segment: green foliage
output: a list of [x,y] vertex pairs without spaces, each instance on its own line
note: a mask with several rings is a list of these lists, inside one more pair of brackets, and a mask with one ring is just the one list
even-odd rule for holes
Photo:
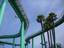
[[38,16],[37,17],[37,22],[41,22],[46,20],[45,19],[44,15],[40,15]]
[[48,14],[50,15],[46,18],[45,23],[45,29],[49,29],[53,27],[54,26],[53,23],[56,19],[56,14],[52,12]]
[[40,24],[43,20],[45,28],[45,29],[49,29],[53,27],[54,26],[53,23],[56,19],[56,15],[57,16],[55,13],[51,12],[50,14],[49,12],[49,15],[46,19],[44,15],[41,15],[37,16],[37,22],[40,22]]

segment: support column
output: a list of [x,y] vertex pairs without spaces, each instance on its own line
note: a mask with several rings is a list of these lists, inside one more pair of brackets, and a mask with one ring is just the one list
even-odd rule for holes
[[46,45],[45,37],[44,34],[41,34],[41,42],[42,48],[45,48],[43,47],[47,48]]
[[45,35],[43,33],[43,37],[44,43],[45,48],[47,48],[46,44]]
[[54,27],[54,20],[53,22],[53,26],[52,33],[53,39],[54,45],[53,43],[54,47],[55,48],[56,48],[56,43],[55,32],[55,27],[54,29],[55,25]]
[[51,29],[50,32],[50,41],[52,43],[50,43],[52,47],[53,43],[53,37]]
[[20,48],[25,48],[25,43],[24,32],[24,22],[22,22],[21,25],[21,31],[20,42]]
[[[15,38],[13,38],[13,44],[16,44],[15,43]],[[12,45],[12,48],[16,48],[14,47],[16,46]]]
[[50,48],[50,36],[48,31],[47,31],[48,43],[49,48]]
[[3,17],[5,8],[7,1],[8,0],[1,0],[0,3],[0,24],[1,24]]
[[[43,38],[43,43],[44,41],[43,45],[44,43],[45,48],[47,48],[46,43],[45,37],[44,33],[42,34]],[[42,32],[43,32],[45,27],[43,23],[41,21]]]
[[43,37],[41,33],[41,42],[42,48],[43,48]]
[[55,35],[55,31],[56,30],[52,29],[53,40],[54,44],[53,43],[54,47],[55,48],[56,48],[56,44]]
[[32,48],[34,48],[34,38],[32,38]]

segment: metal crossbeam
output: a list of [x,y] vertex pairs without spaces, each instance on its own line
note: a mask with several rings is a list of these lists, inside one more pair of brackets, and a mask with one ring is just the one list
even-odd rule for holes
[[17,46],[20,46],[20,44],[9,43],[9,42],[0,41],[0,44],[5,44]]

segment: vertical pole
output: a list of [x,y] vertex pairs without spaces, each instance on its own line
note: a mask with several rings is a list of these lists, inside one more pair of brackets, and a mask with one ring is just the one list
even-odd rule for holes
[[[52,22],[52,25],[53,25],[53,29],[52,29],[52,36],[53,36],[54,48],[56,48],[56,40],[55,40],[55,28],[54,27],[56,27],[54,26],[55,24],[54,24],[54,21]],[[52,19],[53,20],[53,19]]]
[[42,48],[44,48],[45,45],[45,48],[47,48],[46,45],[45,37],[44,34],[41,34],[41,42]]
[[43,33],[43,36],[45,48],[47,48],[45,39],[45,35]]
[[50,47],[52,48],[53,41],[52,43],[53,40],[51,39],[53,38],[52,35],[52,31],[50,29]]
[[[45,48],[47,48],[45,39],[45,35],[43,34],[42,33],[44,42],[45,45]],[[43,31],[44,31],[45,26],[44,25],[41,21],[42,32]]]
[[21,31],[20,42],[21,46],[20,44],[20,48],[25,48],[25,44],[24,33],[24,22],[22,22],[21,25]]
[[41,42],[42,48],[43,48],[43,37],[41,33]]
[[47,32],[48,42],[49,48],[50,48],[50,38],[48,30]]
[[55,31],[56,30],[52,29],[53,40],[54,44],[54,48],[56,48],[56,44],[55,37]]
[[[13,38],[13,44],[15,44],[15,38]],[[12,48],[15,48],[15,45],[13,45]]]
[[32,48],[34,48],[34,38],[32,38]]
[[1,24],[3,17],[6,4],[7,0],[1,0],[0,5],[0,24]]

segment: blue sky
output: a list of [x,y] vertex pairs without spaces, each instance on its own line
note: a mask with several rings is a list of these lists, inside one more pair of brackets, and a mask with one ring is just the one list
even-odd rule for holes
[[[25,13],[27,16],[29,20],[30,26],[29,24],[29,28],[25,36],[26,37],[32,34],[37,32],[37,31],[41,30],[41,27],[39,23],[37,23],[36,19],[38,15],[42,14],[45,15],[46,18],[50,12],[54,12],[59,16],[57,16],[59,19],[64,11],[64,5],[63,7],[64,2],[63,4],[64,0],[21,0],[23,1],[20,0],[21,5],[22,4],[25,11]],[[18,18],[15,18],[16,15],[14,11],[10,5],[11,4],[7,3],[5,11],[4,16],[2,23],[0,27],[0,35],[5,35],[3,34],[7,35],[10,34],[8,35],[13,34],[14,34],[18,32],[20,27],[20,22]],[[64,40],[63,38],[64,34],[63,36],[64,32],[63,34],[64,27],[63,29],[64,25],[63,23],[61,26],[60,24],[60,26],[56,28],[56,41],[62,44],[63,46],[64,44]],[[41,47],[40,42],[40,36],[39,36],[35,38],[35,48],[37,48]],[[17,40],[19,40],[19,38],[16,40],[16,43],[20,42],[18,41]],[[9,39],[9,42],[11,41],[12,43],[12,39]],[[7,48],[8,46],[9,45],[4,46]],[[7,39],[3,41],[8,41]],[[8,47],[11,48],[11,46]],[[30,46],[32,45],[28,45]],[[28,47],[30,48],[32,47]],[[45,33],[45,35],[46,35],[46,34]],[[38,41],[39,41],[39,42],[38,43]],[[17,48],[18,48],[18,47],[17,46]]]

